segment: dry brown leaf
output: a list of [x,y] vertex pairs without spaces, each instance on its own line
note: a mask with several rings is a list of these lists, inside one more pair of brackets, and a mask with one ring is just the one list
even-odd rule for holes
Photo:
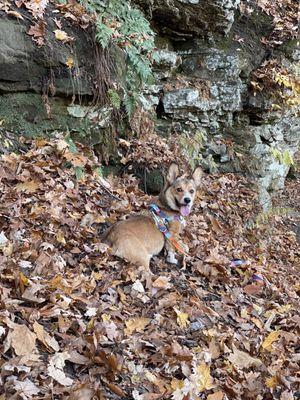
[[228,360],[238,368],[241,369],[253,367],[257,367],[261,365],[262,365],[262,361],[260,359],[252,357],[247,353],[243,351],[241,351],[236,348],[234,348],[232,353],[229,355]]
[[153,287],[159,289],[170,289],[172,286],[169,281],[170,281],[170,277],[161,276],[157,278],[152,284]]
[[149,318],[145,318],[141,317],[142,318],[134,318],[130,319],[127,321],[125,321],[126,328],[124,329],[124,333],[129,336],[130,335],[134,332],[142,332],[149,323],[151,321]]
[[218,391],[214,393],[207,396],[207,400],[223,400],[224,394],[222,391]]
[[33,193],[37,191],[39,187],[39,183],[38,183],[34,181],[27,181],[29,182],[20,183],[15,186],[16,190],[19,191],[23,191],[27,193]]
[[262,346],[262,348],[268,351],[272,351],[273,350],[273,346],[272,346],[274,342],[278,340],[281,333],[279,329],[278,331],[274,331],[269,334],[264,340],[261,346]]
[[55,338],[50,336],[50,334],[43,329],[45,328],[41,325],[36,321],[35,321],[33,325],[34,332],[36,333],[37,337],[37,339],[41,341],[46,347],[47,349],[51,349],[58,353],[59,350],[59,345]]
[[35,350],[36,346],[35,343],[36,339],[36,335],[32,332],[30,331],[26,325],[22,325],[14,324],[13,330],[11,334],[11,345],[18,356],[19,355],[26,355],[31,353]]
[[213,386],[213,379],[210,374],[210,366],[204,363],[201,363],[200,365],[196,367],[196,371],[195,372],[196,376],[196,380],[197,390],[200,392],[211,389]]

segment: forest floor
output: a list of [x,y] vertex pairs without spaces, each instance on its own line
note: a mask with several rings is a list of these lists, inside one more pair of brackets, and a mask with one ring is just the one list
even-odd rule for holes
[[[0,161],[0,344],[1,358],[0,399],[64,399],[77,400],[125,398],[139,400],[178,399],[271,399],[290,400],[300,397],[299,378],[299,303],[300,287],[299,280],[300,258],[299,244],[300,204],[300,180],[287,180],[285,190],[277,196],[269,213],[261,213],[253,183],[244,177],[232,174],[215,174],[205,176],[192,215],[188,218],[184,241],[191,249],[179,267],[167,265],[161,255],[151,261],[152,275],[112,256],[106,246],[100,242],[99,233],[104,227],[125,216],[146,209],[151,199],[139,187],[139,179],[127,173],[122,178],[110,177],[106,180],[98,175],[95,158],[86,150],[62,139],[50,141],[36,140],[29,149],[21,154],[5,154]],[[128,166],[134,159],[163,166],[178,156],[161,140],[154,137],[141,143],[136,140],[121,143],[126,151],[124,162]]]

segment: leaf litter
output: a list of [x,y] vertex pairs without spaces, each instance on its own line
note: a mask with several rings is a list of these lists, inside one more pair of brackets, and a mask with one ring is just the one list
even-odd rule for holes
[[[252,182],[241,176],[232,174],[217,174],[205,176],[192,214],[188,220],[184,240],[190,250],[180,267],[170,267],[160,255],[151,262],[151,273],[112,256],[108,247],[100,242],[100,234],[107,226],[126,215],[145,211],[152,198],[139,189],[139,179],[127,172],[121,177],[110,176],[106,180],[98,173],[101,166],[90,149],[77,145],[77,152],[67,139],[60,138],[51,140],[37,139],[24,154],[5,154],[0,161],[0,241],[1,307],[0,311],[1,359],[0,396],[12,399],[114,399],[123,398],[143,400],[160,399],[288,399],[299,394],[299,335],[299,243],[293,229],[299,218],[299,180],[289,182],[281,200],[294,206],[292,215],[270,215],[267,222],[256,223],[259,210]],[[123,163],[129,173],[137,163],[153,168],[175,161],[186,164],[178,149],[169,149],[165,140],[152,135],[144,139],[131,139],[121,151]],[[79,167],[83,170],[79,177],[75,170]]]

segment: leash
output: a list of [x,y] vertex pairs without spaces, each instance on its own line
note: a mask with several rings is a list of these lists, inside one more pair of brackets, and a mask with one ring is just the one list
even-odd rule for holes
[[177,220],[181,223],[184,223],[184,218],[180,215],[167,216],[156,204],[150,204],[148,208],[155,223],[158,229],[165,237],[177,251],[181,253],[186,255],[187,253],[182,247],[175,239],[170,232],[167,227],[171,221]]

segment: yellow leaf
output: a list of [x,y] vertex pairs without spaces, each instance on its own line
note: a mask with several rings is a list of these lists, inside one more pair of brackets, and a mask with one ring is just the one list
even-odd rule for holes
[[180,328],[184,329],[185,328],[190,324],[190,321],[188,320],[189,316],[187,313],[184,313],[179,310],[175,308],[173,309],[175,310],[177,317],[177,322]]
[[277,377],[275,376],[274,376],[267,378],[265,381],[266,385],[269,389],[273,389],[277,386],[279,382]]
[[197,377],[196,378],[197,390],[200,392],[211,389],[213,385],[213,380],[210,374],[210,369],[209,365],[203,363],[196,367],[196,373]]
[[106,323],[111,321],[111,316],[107,314],[103,314],[101,315],[102,321]]
[[20,183],[16,185],[16,190],[19,191],[23,191],[27,193],[34,193],[39,188],[39,184],[37,182],[33,181],[27,181],[29,182]]
[[28,286],[30,282],[28,278],[21,272],[20,271],[19,276],[20,280],[24,286]]
[[66,59],[66,64],[70,70],[74,65],[74,61],[73,57],[68,57],[67,61]]
[[171,387],[173,391],[177,390],[178,389],[182,389],[184,386],[184,380],[179,380],[175,378],[173,378],[171,382]]
[[272,343],[279,339],[280,331],[273,331],[265,338],[262,344],[262,348],[266,350],[271,351],[273,350]]
[[69,37],[65,31],[57,29],[57,30],[54,31],[55,37],[56,39],[61,41],[65,41],[69,39]]
[[130,335],[134,332],[142,332],[148,324],[149,324],[150,320],[149,318],[145,318],[141,317],[142,318],[134,318],[130,319],[127,321],[125,321],[126,327],[124,330],[124,331],[126,335]]
[[66,241],[63,234],[61,230],[59,230],[56,235],[56,240],[60,243],[64,245],[66,244]]

